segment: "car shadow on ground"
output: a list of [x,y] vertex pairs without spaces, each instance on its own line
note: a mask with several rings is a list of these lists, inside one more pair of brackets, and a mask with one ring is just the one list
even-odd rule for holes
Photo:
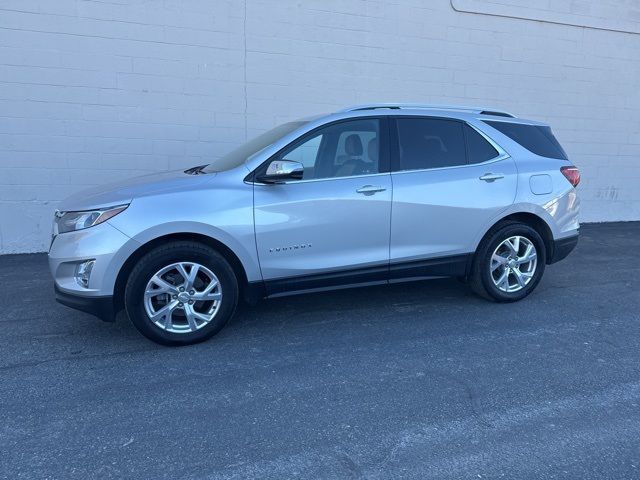
[[[213,342],[223,339],[228,340],[241,335],[243,330],[251,329],[253,335],[264,334],[281,330],[285,321],[287,325],[303,328],[334,322],[349,323],[353,321],[360,323],[365,316],[367,321],[374,324],[381,319],[394,315],[416,313],[422,310],[430,310],[442,313],[451,307],[467,304],[489,303],[474,295],[466,285],[455,279],[433,279],[408,283],[350,288],[331,291],[306,293],[260,300],[254,306],[241,301],[235,315],[220,333],[208,341]],[[105,333],[111,329],[114,337],[139,335],[124,313],[119,312],[115,326],[106,322],[99,328]],[[88,318],[98,323],[104,322],[78,312],[66,312]],[[56,309],[64,309],[61,305]]]

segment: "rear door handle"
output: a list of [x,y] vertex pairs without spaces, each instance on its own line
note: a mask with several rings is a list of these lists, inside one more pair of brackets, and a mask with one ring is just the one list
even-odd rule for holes
[[386,188],[379,186],[370,185],[366,185],[357,189],[356,192],[359,193],[369,196],[374,194],[378,192],[381,192],[386,190]]
[[479,178],[479,179],[487,182],[491,182],[504,178],[504,175],[499,173],[495,174],[491,173],[487,173],[480,177]]

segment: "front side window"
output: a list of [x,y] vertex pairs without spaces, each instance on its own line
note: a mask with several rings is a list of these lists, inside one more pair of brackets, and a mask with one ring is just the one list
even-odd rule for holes
[[456,121],[432,118],[418,118],[409,117],[396,119],[399,146],[400,170],[414,170],[456,166],[466,164],[465,140],[463,130],[463,123]]
[[303,180],[345,177],[370,174],[379,172],[380,134],[380,121],[376,119],[359,119],[340,122],[321,128],[305,138],[300,142],[295,143],[279,155],[279,159],[299,162],[303,164],[304,168]]

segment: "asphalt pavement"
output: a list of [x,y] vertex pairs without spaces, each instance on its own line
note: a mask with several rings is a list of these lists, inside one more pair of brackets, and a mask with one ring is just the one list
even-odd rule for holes
[[227,479],[273,478],[328,479],[464,479],[493,478],[524,479],[639,479],[640,467],[640,223],[584,225],[579,246],[565,261],[549,266],[536,292],[517,304],[494,304],[474,296],[465,285],[451,279],[280,298],[241,308],[235,320],[215,338],[197,346],[178,348],[159,347],[140,336],[123,316],[113,325],[55,303],[45,254],[0,256],[0,479],[168,478]]

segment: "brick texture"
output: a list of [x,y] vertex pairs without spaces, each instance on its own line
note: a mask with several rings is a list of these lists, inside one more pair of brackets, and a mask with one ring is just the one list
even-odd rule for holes
[[[59,199],[86,187],[150,172],[202,164],[277,123],[358,103],[393,101],[491,105],[549,123],[584,176],[581,188],[584,221],[640,220],[640,35],[632,33],[640,24],[639,9],[627,0],[560,2],[508,0],[492,1],[488,14],[457,11],[454,6],[478,10],[484,2],[464,0],[400,0],[307,0],[303,1],[231,0],[3,0],[0,4],[0,253],[41,251],[47,249],[52,213]],[[585,26],[564,24],[576,22],[585,17]]]

